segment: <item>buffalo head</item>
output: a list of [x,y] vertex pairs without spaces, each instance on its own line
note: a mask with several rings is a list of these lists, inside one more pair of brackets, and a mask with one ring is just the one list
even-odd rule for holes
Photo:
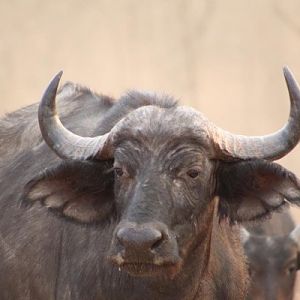
[[219,128],[194,109],[178,105],[174,102],[166,101],[156,96],[140,94],[141,98],[148,98],[149,102],[138,107],[122,110],[122,105],[115,118],[115,122],[107,129],[107,124],[102,124],[97,130],[104,133],[94,137],[84,137],[76,135],[63,126],[56,113],[55,100],[61,73],[54,77],[43,95],[39,110],[39,123],[44,140],[57,155],[64,160],[63,164],[38,176],[27,187],[26,197],[29,202],[39,201],[51,209],[69,218],[84,223],[100,223],[106,220],[115,225],[110,239],[111,243],[107,252],[107,258],[112,264],[134,276],[176,275],[188,259],[192,260],[193,251],[197,245],[202,244],[208,254],[215,217],[215,197],[219,198],[218,211],[221,221],[233,223],[252,220],[266,215],[288,202],[298,203],[300,196],[300,185],[294,175],[280,166],[269,161],[283,157],[296,146],[300,138],[300,93],[297,83],[288,69],[284,69],[291,102],[290,118],[285,126],[276,133],[265,136],[249,137],[232,134]]
[[300,225],[299,225],[287,235],[278,235],[274,236],[268,235],[260,235],[251,233],[244,228],[242,230],[242,241],[244,245],[245,253],[248,257],[249,271],[251,279],[251,282],[248,299],[278,299],[293,300],[293,291],[296,278],[296,274],[300,267]]

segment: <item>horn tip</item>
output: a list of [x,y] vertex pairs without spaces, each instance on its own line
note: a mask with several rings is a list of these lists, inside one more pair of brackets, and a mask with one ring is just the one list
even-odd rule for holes
[[[42,116],[51,111],[51,115],[56,113],[55,112],[55,100],[56,94],[61,77],[64,71],[60,71],[53,77],[45,91],[43,95],[40,103],[38,112],[39,116],[39,119],[42,119]],[[48,110],[44,108],[47,107],[52,109]]]
[[286,65],[284,66],[283,67],[283,72],[285,77],[286,77],[292,74],[292,73],[288,66]]
[[[288,66],[284,66],[283,69],[284,76],[288,87],[289,91],[293,90],[294,91],[293,94],[295,94],[297,90],[297,100],[298,99],[300,99],[300,90],[299,85],[293,73],[289,68]],[[293,99],[295,97],[294,95]]]
[[54,76],[49,85],[48,89],[53,90],[55,90],[56,91],[58,87],[59,83],[63,73],[62,69],[61,71],[60,71]]
[[63,74],[63,70],[61,70],[54,76],[54,80],[59,81],[61,78]]
[[51,80],[49,84],[47,89],[46,90],[45,94],[50,92],[51,91],[55,91],[55,93],[57,89],[61,78],[63,73],[62,69],[61,71],[58,72]]
[[297,91],[299,89],[298,84],[293,73],[289,68],[288,66],[284,66],[283,69],[284,76],[289,90],[293,87],[294,90],[296,87]]
[[296,81],[295,78],[294,74],[293,73],[290,68],[286,65],[283,68],[283,70],[284,76],[287,81]]

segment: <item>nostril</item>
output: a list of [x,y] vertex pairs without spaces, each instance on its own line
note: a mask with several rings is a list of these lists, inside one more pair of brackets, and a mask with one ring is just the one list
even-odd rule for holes
[[157,238],[157,240],[152,244],[151,249],[152,250],[154,250],[160,246],[163,240],[162,236],[161,234],[159,238]]
[[118,241],[122,246],[128,250],[140,249],[145,250],[153,250],[158,247],[161,243],[163,239],[163,234],[159,230],[152,228],[139,227],[141,228],[133,227],[135,228],[129,227],[121,227],[117,232],[116,237]]

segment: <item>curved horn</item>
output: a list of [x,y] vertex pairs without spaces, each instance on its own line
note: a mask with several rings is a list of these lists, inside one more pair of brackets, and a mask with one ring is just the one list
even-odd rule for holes
[[106,143],[109,133],[104,135],[92,138],[79,136],[71,132],[63,126],[58,117],[56,110],[56,104],[55,102],[58,85],[63,72],[61,70],[51,81],[43,95],[39,108],[38,115],[40,130],[45,141],[48,145],[58,156],[62,158],[79,159],[83,160],[88,159],[100,154],[102,155],[102,151]]
[[225,160],[236,159],[243,159],[258,158],[270,160],[275,160],[281,158],[293,149],[298,143],[300,139],[300,91],[297,82],[288,67],[284,67],[283,70],[290,97],[290,113],[288,121],[283,128],[272,134],[264,136],[255,136],[249,137],[241,135],[235,135],[213,125],[211,125],[210,132],[217,153],[216,154],[217,157]]

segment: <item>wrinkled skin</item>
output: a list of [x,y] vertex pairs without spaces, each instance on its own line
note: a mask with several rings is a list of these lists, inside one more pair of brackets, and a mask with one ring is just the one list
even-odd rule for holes
[[247,225],[248,235],[244,242],[244,247],[248,260],[248,264],[250,275],[250,287],[247,299],[278,300],[289,300],[293,299],[294,290],[294,286],[296,278],[296,274],[299,267],[298,263],[299,247],[295,239],[293,239],[291,233],[294,229],[294,225],[291,216],[288,212],[277,213],[269,220],[263,223],[254,225]]
[[[293,174],[276,164],[256,159],[229,163],[213,159],[211,145],[207,141],[205,130],[198,132],[195,140],[195,127],[193,122],[172,99],[134,92],[123,97],[115,104],[108,98],[98,96],[78,86],[74,93],[63,90],[59,95],[61,108],[71,103],[74,108],[63,111],[63,123],[73,132],[87,136],[95,136],[107,132],[129,110],[139,107],[122,125],[114,139],[114,159],[87,161],[71,161],[59,159],[37,135],[22,136],[26,133],[26,125],[14,131],[27,143],[23,150],[7,156],[6,164],[2,163],[0,174],[0,298],[5,300],[12,299],[70,299],[74,300],[163,299],[245,299],[247,284],[247,272],[236,228],[233,223],[255,219],[268,214],[285,203],[284,198],[298,205],[300,197],[299,181]],[[35,107],[22,115],[29,122],[35,115]],[[83,116],[82,107],[87,109],[86,113],[93,122],[87,122]],[[18,119],[13,116],[6,117],[18,127]],[[0,147],[7,147],[11,141],[7,138]],[[8,146],[14,148],[23,147],[22,143]]]

